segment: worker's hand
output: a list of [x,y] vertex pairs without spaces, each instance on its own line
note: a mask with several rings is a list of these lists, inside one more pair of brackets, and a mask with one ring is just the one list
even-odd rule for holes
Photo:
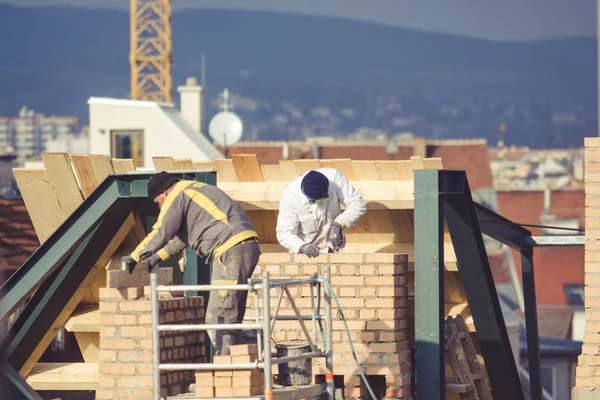
[[319,249],[316,245],[312,244],[305,244],[300,248],[299,252],[308,256],[309,257],[317,257],[320,253]]
[[159,263],[161,260],[159,256],[156,253],[144,260],[142,263],[147,266],[148,272],[151,272],[155,267],[158,268]]
[[124,272],[125,271],[127,270],[131,275],[137,263],[130,255],[128,255],[121,258],[121,268]]
[[330,231],[330,238],[331,242],[335,247],[339,249],[343,243],[343,234],[344,236],[343,228],[341,224],[337,222],[333,222]]

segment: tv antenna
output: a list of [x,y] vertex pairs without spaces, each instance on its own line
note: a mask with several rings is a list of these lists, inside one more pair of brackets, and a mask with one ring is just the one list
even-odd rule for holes
[[229,110],[229,92],[227,88],[221,94],[223,101],[220,107],[222,111],[216,114],[211,120],[208,128],[209,134],[215,142],[223,147],[225,157],[228,157],[228,147],[238,142],[242,136],[243,132],[243,124],[240,118],[234,113]]

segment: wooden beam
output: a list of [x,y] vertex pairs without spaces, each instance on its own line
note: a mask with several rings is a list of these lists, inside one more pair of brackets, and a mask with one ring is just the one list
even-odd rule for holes
[[174,162],[172,157],[153,157],[152,159],[156,170],[159,171],[169,171],[174,169]]
[[100,314],[98,304],[80,304],[67,321],[64,326],[67,331],[72,332],[99,332],[99,322]]
[[316,170],[322,168],[320,160],[314,159],[301,159],[299,160],[293,160],[294,165],[295,169],[299,176],[304,174],[311,170]]
[[90,154],[89,158],[93,173],[96,180],[96,187],[100,185],[108,176],[114,174],[114,170],[112,165],[111,160],[107,155],[95,154]]
[[128,233],[133,228],[134,219],[132,215],[129,216],[99,258],[78,289],[71,297],[68,303],[54,322],[52,326],[45,334],[19,372],[21,376],[26,377],[31,371],[54,338],[59,330],[66,322],[70,317],[85,295],[89,293],[90,287],[101,273],[105,273],[105,267],[112,255],[122,242]]
[[49,174],[51,183],[65,219],[83,202],[83,196],[79,188],[68,154],[64,153],[53,153],[45,152],[40,155]]
[[238,181],[243,182],[263,182],[264,180],[263,174],[259,164],[257,158],[256,154],[237,154],[232,156],[232,162],[235,169]]
[[90,390],[92,391],[97,389],[98,369],[98,364],[94,363],[38,363],[27,378],[26,381],[34,390]]
[[293,160],[280,160],[279,163],[281,177],[283,181],[289,182],[301,175],[297,171]]
[[192,161],[192,168],[195,169],[206,169],[216,171],[217,169],[216,164],[214,160],[210,160],[208,161]]
[[[353,181],[351,183],[362,196],[367,203],[368,209],[414,209],[413,181],[387,181],[383,182],[373,181]],[[243,210],[278,210],[280,199],[289,182],[218,182],[217,185],[242,206]]]
[[110,175],[114,173],[111,161],[107,155],[72,155],[73,164],[79,180],[79,185],[84,196],[86,198]]
[[59,227],[64,220],[63,213],[51,182],[50,175],[46,169],[28,169],[14,168],[13,173],[29,215],[39,240],[41,244]]
[[75,332],[74,334],[81,352],[84,359],[85,363],[99,363],[99,332]]
[[322,167],[329,168],[335,168],[343,174],[346,179],[351,180],[355,180],[354,172],[351,163],[351,159],[328,159],[324,160],[320,160]]

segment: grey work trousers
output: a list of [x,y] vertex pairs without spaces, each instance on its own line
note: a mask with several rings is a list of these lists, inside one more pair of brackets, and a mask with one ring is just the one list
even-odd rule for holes
[[[252,276],[260,255],[259,241],[246,241],[234,246],[222,254],[221,258],[212,261],[212,274],[211,283],[215,285],[224,284],[246,284],[248,279]],[[221,290],[210,292],[208,303],[206,309],[206,315],[205,320],[207,324],[225,324],[242,323],[245,314],[248,291]],[[229,355],[230,346],[239,343],[241,336],[241,331],[229,330],[206,330],[212,343],[215,355]]]

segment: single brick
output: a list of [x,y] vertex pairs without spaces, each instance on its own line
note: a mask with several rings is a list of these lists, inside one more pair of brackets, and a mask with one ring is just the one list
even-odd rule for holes
[[374,287],[363,287],[359,288],[359,296],[362,297],[372,297],[376,295],[376,288]]
[[138,362],[138,363],[134,365],[136,366],[137,374],[142,375],[152,375],[153,373],[153,364],[151,363],[145,362],[147,363]]
[[98,371],[100,374],[113,375],[135,375],[135,370],[136,364],[120,364],[116,363],[112,364],[106,364],[100,363],[98,367]]
[[235,385],[234,387],[233,385],[233,391],[232,395],[235,397],[246,397],[257,396],[262,394],[262,388],[260,385],[248,386],[239,386]]
[[339,289],[339,293],[340,297],[356,297],[356,288],[354,287],[340,287]]
[[391,276],[369,276],[365,277],[365,285],[368,286],[373,286],[377,287],[380,286],[394,286],[394,278]]
[[117,310],[118,302],[101,301],[99,304],[99,309],[100,313],[112,313],[114,314]]
[[131,339],[113,338],[103,338],[101,346],[102,351],[103,349],[111,350],[129,350],[133,348],[137,345],[136,341]]
[[139,300],[135,301],[119,302],[119,310],[122,312],[151,312],[151,302],[148,300]]
[[368,308],[375,308],[379,309],[384,308],[392,308],[396,306],[395,298],[393,297],[389,297],[391,298],[371,298],[365,299],[365,307]]
[[375,274],[375,265],[369,264],[364,264],[359,266],[359,274],[362,275],[369,275],[371,276]]
[[332,276],[331,283],[333,287],[340,286],[364,286],[365,278],[361,276]]
[[124,337],[151,337],[152,335],[152,328],[150,327],[139,327],[129,326],[125,326],[120,328],[121,335]]
[[233,388],[231,387],[215,387],[215,397],[233,397]]
[[257,355],[258,353],[258,348],[256,344],[245,344],[241,345],[234,345],[230,347],[230,352],[231,356],[242,355],[248,355],[246,354]]
[[101,388],[114,388],[116,384],[116,378],[114,377],[100,375],[97,379],[98,381],[98,387]]
[[213,387],[204,387],[196,385],[195,393],[197,397],[206,398],[210,398],[215,396],[215,388]]
[[232,377],[214,377],[214,386],[217,387],[232,387]]
[[257,358],[257,354],[248,354],[246,355],[239,355],[231,356],[232,360],[232,363],[236,364],[243,363],[250,363],[254,362]]
[[97,389],[96,392],[96,399],[102,400],[107,399],[108,399],[112,400],[116,398],[114,389]]
[[264,377],[260,374],[253,374],[245,376],[233,376],[232,381],[232,387],[245,386],[250,386],[261,385],[264,381]]

